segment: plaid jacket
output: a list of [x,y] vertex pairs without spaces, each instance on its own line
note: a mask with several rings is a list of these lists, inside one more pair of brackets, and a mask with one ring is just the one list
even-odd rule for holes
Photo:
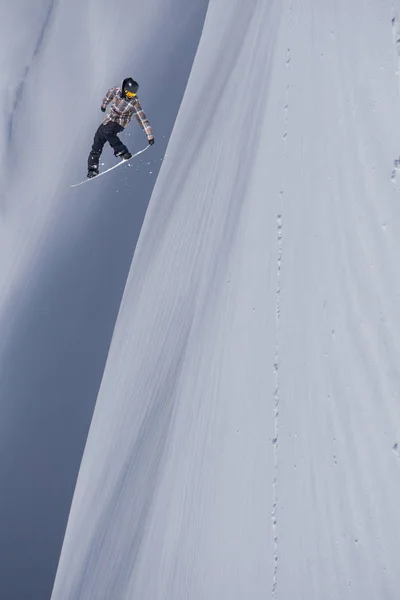
[[102,102],[102,108],[106,108],[109,103],[112,102],[109,112],[102,124],[105,124],[111,121],[116,122],[124,128],[128,125],[134,115],[139,124],[145,132],[149,140],[154,138],[150,124],[144,113],[138,98],[136,97],[130,100],[126,99],[122,96],[122,91],[120,87],[112,87],[107,93]]

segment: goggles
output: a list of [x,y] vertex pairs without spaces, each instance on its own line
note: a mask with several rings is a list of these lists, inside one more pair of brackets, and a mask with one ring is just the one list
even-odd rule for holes
[[128,98],[132,98],[136,97],[137,94],[133,92],[128,91],[124,92],[126,93],[126,95]]

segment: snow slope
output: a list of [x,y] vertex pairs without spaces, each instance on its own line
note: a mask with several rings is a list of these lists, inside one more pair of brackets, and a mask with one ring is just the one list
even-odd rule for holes
[[78,479],[52,599],[253,599],[272,598],[355,599],[397,598],[400,581],[399,552],[399,323],[398,231],[400,225],[399,184],[390,178],[394,161],[399,154],[399,102],[398,59],[392,25],[398,6],[390,0],[322,0],[318,2],[210,0],[205,27],[192,74],[146,217],[128,279]]
[[397,10],[392,2],[328,0],[297,3],[280,0],[224,3],[211,0],[198,54],[161,173],[156,184],[127,283],[76,488],[52,599],[72,598],[215,599],[276,598],[355,599],[397,598],[400,581],[399,514],[399,330],[398,230],[400,225],[399,188],[391,178],[393,162],[399,152],[399,107],[398,66],[391,21]]

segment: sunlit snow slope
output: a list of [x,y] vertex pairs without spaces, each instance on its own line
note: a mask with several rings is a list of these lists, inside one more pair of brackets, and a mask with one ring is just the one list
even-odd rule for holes
[[399,185],[391,177],[393,162],[400,150],[398,60],[392,26],[397,7],[389,0],[253,1],[211,0],[197,57],[161,172],[155,187],[127,283],[78,480],[52,599],[210,600],[307,599],[397,599],[400,587],[400,464],[397,448],[400,441]]

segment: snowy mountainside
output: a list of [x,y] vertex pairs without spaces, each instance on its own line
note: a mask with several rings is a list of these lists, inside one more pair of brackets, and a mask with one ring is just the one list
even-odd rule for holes
[[393,4],[375,1],[303,3],[224,2],[210,1],[205,27],[187,91],[151,201],[128,280],[75,493],[53,598],[74,597],[208,598],[395,598],[399,583],[398,511],[399,363],[398,269],[399,189],[390,176],[398,150],[399,95],[396,50],[392,33]]

